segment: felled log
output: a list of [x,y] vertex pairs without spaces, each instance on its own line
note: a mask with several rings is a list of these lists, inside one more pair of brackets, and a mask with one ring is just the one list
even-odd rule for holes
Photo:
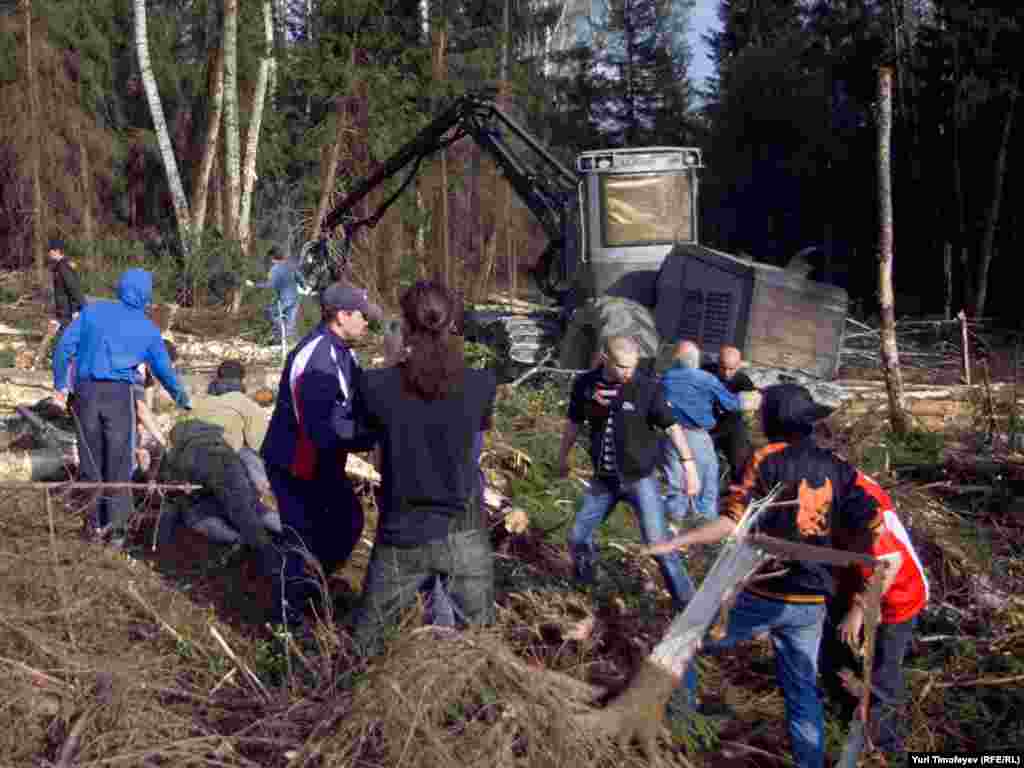
[[55,448],[45,448],[40,450],[5,452],[0,453],[0,481],[40,481],[59,480],[65,478],[74,465],[69,456]]

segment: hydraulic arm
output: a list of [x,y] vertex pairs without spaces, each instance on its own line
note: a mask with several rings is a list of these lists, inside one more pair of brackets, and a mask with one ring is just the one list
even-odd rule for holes
[[[446,110],[385,161],[377,171],[360,182],[323,220],[319,248],[307,249],[302,272],[307,282],[321,283],[331,278],[320,262],[328,259],[326,242],[339,226],[343,231],[343,258],[347,258],[347,245],[361,226],[373,227],[413,180],[425,158],[466,137],[470,137],[491,157],[523,203],[535,216],[550,240],[533,274],[542,292],[553,298],[561,298],[572,274],[577,250],[578,182],[576,174],[561,163],[532,135],[504,112],[490,98],[475,94],[467,94],[457,98]],[[359,220],[352,216],[353,210],[372,190],[411,165],[400,186],[371,214]],[[515,139],[523,148],[509,141]]]

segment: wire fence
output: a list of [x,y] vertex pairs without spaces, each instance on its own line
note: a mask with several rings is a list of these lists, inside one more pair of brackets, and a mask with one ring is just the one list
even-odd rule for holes
[[[1002,376],[1014,376],[1021,365],[1021,349],[1024,331],[999,327],[994,320],[955,318],[950,320],[922,318],[896,321],[896,338],[901,369],[936,374],[956,374],[970,381],[970,369],[979,363],[991,366]],[[881,368],[881,330],[852,318],[847,318],[841,353],[841,365],[850,368]]]

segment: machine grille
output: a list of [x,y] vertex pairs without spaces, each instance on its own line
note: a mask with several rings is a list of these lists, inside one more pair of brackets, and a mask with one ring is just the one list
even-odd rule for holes
[[734,298],[732,293],[725,291],[708,291],[705,306],[703,330],[701,337],[702,345],[709,348],[731,342],[730,335],[730,328]]

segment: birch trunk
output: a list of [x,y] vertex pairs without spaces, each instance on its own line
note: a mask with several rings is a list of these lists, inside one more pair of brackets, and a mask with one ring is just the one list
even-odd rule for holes
[[33,249],[37,280],[40,286],[46,285],[46,255],[44,251],[44,217],[41,183],[41,138],[43,134],[40,125],[41,113],[35,67],[35,58],[32,40],[32,0],[23,0],[22,5],[24,15],[26,59],[26,81],[29,110],[29,122],[33,127],[29,150],[29,162],[32,181],[32,211]]
[[[211,175],[216,157],[224,102],[224,58],[223,47],[218,45],[209,58],[208,91],[210,95],[210,104],[205,145],[193,189],[194,231],[197,242],[201,239],[204,230]],[[215,206],[219,201],[219,197],[215,197]]]
[[883,66],[879,71],[878,90],[878,185],[879,207],[879,288],[881,323],[880,333],[882,366],[888,394],[891,426],[895,434],[904,434],[909,431],[910,423],[905,406],[903,386],[895,329],[894,296],[892,282],[893,242],[893,214],[891,181],[892,70]]
[[226,205],[225,237],[229,240],[238,240],[240,192],[240,146],[239,123],[237,47],[238,27],[238,0],[224,0],[224,66],[225,110],[224,121],[226,154],[225,159],[227,200]]
[[1019,81],[1012,86],[1008,108],[1004,121],[1002,134],[994,169],[992,200],[987,213],[977,273],[976,292],[973,305],[976,317],[983,317],[987,296],[988,273],[994,252],[995,234],[999,218],[1007,163],[1008,149],[1012,133],[1013,123],[1019,89]]
[[256,171],[256,162],[263,112],[273,66],[273,25],[271,0],[264,0],[263,5],[264,35],[265,48],[260,63],[247,136],[239,221],[239,240],[243,254],[248,253],[251,240],[250,220],[254,187],[257,176]]
[[144,88],[149,105],[154,128],[174,206],[182,248],[188,254],[191,250],[191,220],[188,202],[185,193],[167,126],[157,85],[153,72],[148,49],[146,6],[145,0],[134,0],[134,10],[137,54]]

